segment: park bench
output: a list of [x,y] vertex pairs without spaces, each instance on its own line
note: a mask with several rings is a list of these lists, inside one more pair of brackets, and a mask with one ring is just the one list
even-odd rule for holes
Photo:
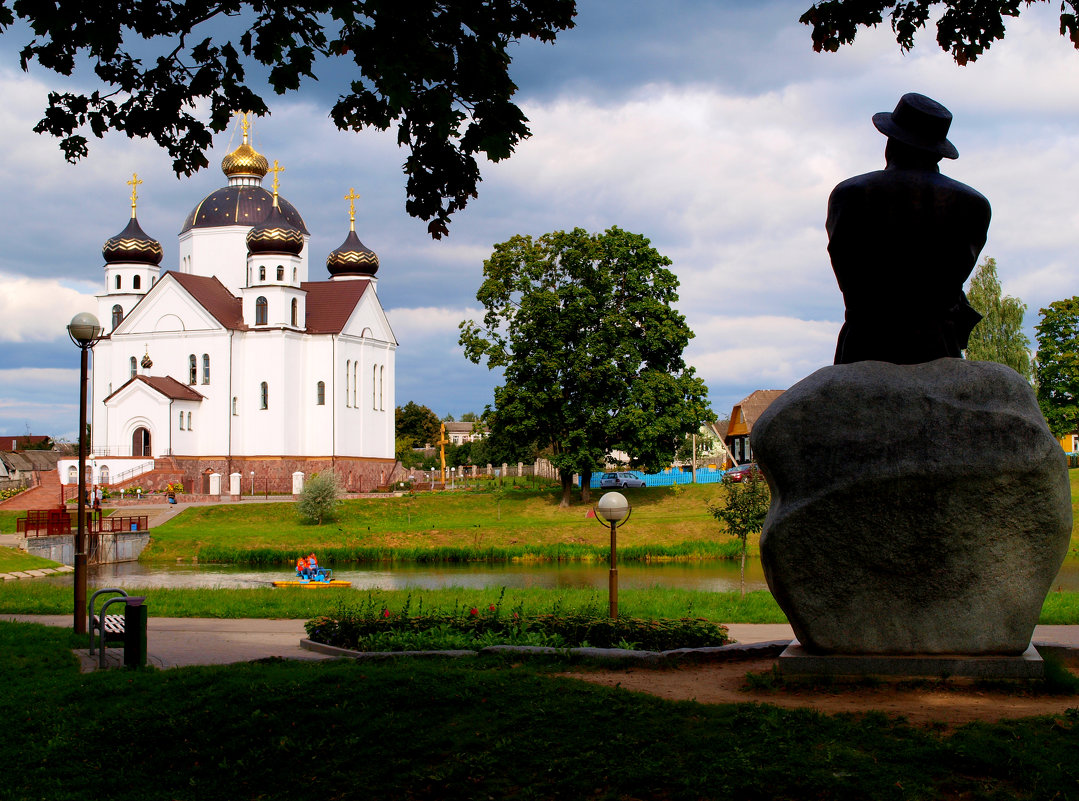
[[[129,596],[127,592],[118,588],[103,588],[95,592],[91,597],[89,604],[89,653],[92,659],[94,652],[95,631],[98,636],[99,668],[105,668],[106,640],[123,641],[125,645],[125,663],[128,663],[127,652],[130,639],[126,630],[127,625],[126,607],[142,606],[146,597]],[[125,607],[125,614],[107,614],[106,609],[114,603],[122,603]],[[104,601],[98,613],[94,609],[96,599],[100,596],[110,594],[118,596]],[[142,641],[144,649],[145,637],[143,631]]]

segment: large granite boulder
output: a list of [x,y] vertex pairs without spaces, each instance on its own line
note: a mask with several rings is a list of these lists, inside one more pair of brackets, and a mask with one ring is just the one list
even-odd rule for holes
[[772,490],[772,504],[761,538],[761,555],[768,584],[803,647],[811,653],[874,654],[1021,654],[1028,646],[1043,603],[1068,549],[1072,518],[1066,458],[1045,424],[1030,386],[1015,372],[999,364],[949,359],[916,365],[864,362],[822,368],[787,391],[768,408],[752,429],[752,447]]

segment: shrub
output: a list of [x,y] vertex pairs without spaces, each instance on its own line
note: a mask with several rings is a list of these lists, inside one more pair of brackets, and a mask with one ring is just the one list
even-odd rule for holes
[[303,521],[320,525],[325,520],[333,519],[335,511],[340,503],[341,488],[335,473],[330,470],[314,474],[305,484],[301,492],[297,507],[297,511]]

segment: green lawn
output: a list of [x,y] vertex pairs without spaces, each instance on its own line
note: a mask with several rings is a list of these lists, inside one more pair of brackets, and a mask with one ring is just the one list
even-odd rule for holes
[[50,560],[28,554],[16,549],[0,546],[0,573],[7,573],[32,569],[49,568],[55,568],[60,564]]
[[[209,545],[222,550],[280,552],[283,557],[305,550],[325,551],[331,548],[433,549],[457,548],[475,551],[521,547],[548,549],[563,546],[593,546],[605,549],[609,543],[609,529],[586,516],[592,506],[578,503],[569,509],[558,508],[559,493],[555,491],[509,490],[500,504],[490,492],[426,493],[396,498],[348,500],[342,504],[337,520],[319,526],[301,523],[294,504],[235,504],[191,508],[153,531],[152,540],[142,559],[171,561],[190,558]],[[718,497],[722,489],[716,484],[687,486],[674,491],[666,487],[623,491],[633,506],[632,517],[619,531],[619,547],[650,546],[671,547],[690,542],[730,541],[706,510],[705,503]]]
[[79,644],[67,630],[0,622],[0,670],[6,689],[0,696],[0,748],[6,768],[0,799],[143,801],[265,799],[598,799],[700,800],[705,799],[947,799],[1076,798],[1075,754],[1079,748],[1079,714],[964,727],[954,732],[914,727],[881,714],[826,716],[806,709],[786,710],[763,704],[710,705],[670,701],[559,676],[566,663],[485,659],[354,663],[348,660],[307,663],[274,661],[217,667],[79,674],[70,649]]

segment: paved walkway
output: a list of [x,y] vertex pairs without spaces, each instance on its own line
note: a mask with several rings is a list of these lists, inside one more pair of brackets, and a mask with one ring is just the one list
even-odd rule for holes
[[[150,663],[160,668],[200,665],[230,664],[274,657],[312,661],[330,658],[301,648],[300,640],[305,638],[304,620],[284,619],[226,619],[150,617],[148,621],[148,647]],[[793,632],[788,624],[727,624],[732,638],[739,643],[748,644],[793,639]],[[1079,626],[1037,626],[1033,638],[1035,644],[1050,644],[1079,649]],[[62,627],[72,627],[72,617],[68,615],[18,615],[0,614],[0,620],[29,622]],[[122,664],[122,647],[107,648],[108,664]],[[97,659],[90,660],[87,650],[82,650],[83,671],[96,669]]]

